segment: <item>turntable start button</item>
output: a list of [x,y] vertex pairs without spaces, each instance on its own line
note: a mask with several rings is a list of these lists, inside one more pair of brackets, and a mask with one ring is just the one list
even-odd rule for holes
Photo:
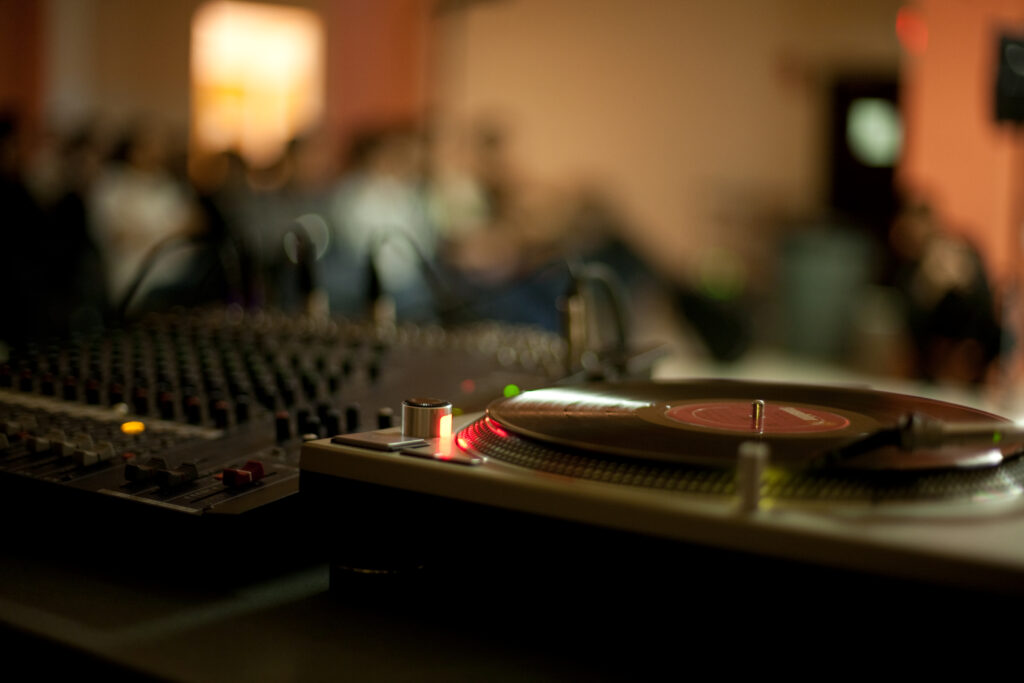
[[436,398],[410,398],[402,402],[402,432],[404,436],[425,439],[450,437],[452,420],[452,405],[450,401]]

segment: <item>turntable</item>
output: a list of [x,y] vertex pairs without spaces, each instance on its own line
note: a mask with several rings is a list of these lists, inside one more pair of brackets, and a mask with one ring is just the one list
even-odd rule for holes
[[[708,557],[732,567],[770,566],[774,575],[788,574],[793,567],[924,585],[1017,596],[1024,594],[1024,466],[1021,427],[1003,418],[959,405],[898,394],[836,387],[713,380],[664,383],[641,382],[550,387],[494,401],[483,415],[458,416],[452,428],[451,405],[441,399],[409,399],[403,406],[404,427],[307,442],[302,449],[300,486],[330,544],[334,571],[367,575],[411,574],[442,566],[441,573],[489,572],[483,566],[501,566],[532,574],[558,557],[588,568],[641,569],[641,576],[670,575],[683,563],[689,572]],[[672,570],[661,570],[665,559],[676,560]],[[645,556],[641,541],[657,551]]]

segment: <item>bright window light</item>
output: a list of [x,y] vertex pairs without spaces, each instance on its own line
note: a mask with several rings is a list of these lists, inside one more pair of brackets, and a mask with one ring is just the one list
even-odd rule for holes
[[317,123],[324,109],[324,41],[322,24],[317,14],[305,9],[273,5],[220,0],[202,5],[194,15],[192,26],[191,68],[194,143],[200,151],[211,153],[231,149],[238,150],[251,164],[260,165],[273,161],[291,138]]

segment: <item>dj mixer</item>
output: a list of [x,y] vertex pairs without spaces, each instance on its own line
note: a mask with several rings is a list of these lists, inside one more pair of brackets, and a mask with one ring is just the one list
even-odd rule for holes
[[[299,475],[299,451],[303,440],[390,426],[403,399],[416,393],[453,395],[458,410],[480,411],[495,397],[549,384],[563,376],[564,344],[558,335],[536,329],[487,322],[452,328],[408,324],[388,325],[234,309],[180,310],[149,316],[121,328],[68,340],[13,348],[0,367],[0,484],[7,512],[33,522],[46,521],[63,536],[90,535],[107,524],[121,530],[114,537],[149,538],[159,555],[181,533],[211,536],[210,548],[236,537],[238,545],[268,536],[272,527],[283,537],[291,533]],[[36,529],[26,536],[39,539]]]

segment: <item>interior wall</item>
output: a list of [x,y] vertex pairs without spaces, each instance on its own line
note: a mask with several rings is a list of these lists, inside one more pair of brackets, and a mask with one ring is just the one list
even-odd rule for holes
[[997,37],[1003,29],[1024,34],[1024,4],[1017,0],[977,0],[967,3],[956,0],[920,0],[916,3],[928,28],[928,46],[922,55],[908,57],[903,74],[903,104],[907,120],[908,146],[900,177],[906,188],[927,197],[949,227],[969,237],[979,247],[996,282],[1004,285],[1020,276],[1024,230],[1024,127],[994,122],[994,84],[997,61]]
[[144,3],[131,0],[49,0],[47,99],[48,112],[58,124],[92,116],[110,117],[119,121],[141,115],[157,115],[169,123],[184,129],[189,119],[189,40],[192,14],[202,0],[174,0],[170,2]]
[[522,175],[553,183],[569,178],[597,184],[618,201],[636,227],[628,237],[643,255],[665,273],[679,277],[711,245],[756,252],[766,226],[774,217],[812,214],[823,207],[827,185],[824,151],[827,121],[827,85],[835,73],[897,73],[899,54],[893,30],[898,1],[876,0],[854,3],[823,3],[810,0],[733,0],[726,2],[583,0],[508,0],[473,3],[443,19],[437,108],[451,124],[493,117],[508,123],[512,160]]
[[370,2],[351,0],[344,2],[327,2],[325,8],[328,25],[328,66],[327,111],[331,128],[342,137],[367,124],[383,121],[390,122],[406,121],[420,118],[426,106],[430,16],[431,0],[392,0]]
[[19,0],[0,0],[0,89],[0,108],[12,108],[30,120],[37,118],[42,108],[43,33],[45,17],[42,6],[38,2]]
[[[58,123],[74,123],[86,116],[101,115],[120,121],[141,114],[155,114],[184,131],[188,124],[190,102],[189,57],[192,14],[207,0],[162,0],[158,2],[139,2],[135,0],[48,0],[46,100],[48,114]],[[370,120],[412,118],[422,113],[426,94],[425,77],[429,0],[281,0],[275,3],[310,8],[324,19],[327,42],[326,67],[327,75],[325,129],[342,136]]]

